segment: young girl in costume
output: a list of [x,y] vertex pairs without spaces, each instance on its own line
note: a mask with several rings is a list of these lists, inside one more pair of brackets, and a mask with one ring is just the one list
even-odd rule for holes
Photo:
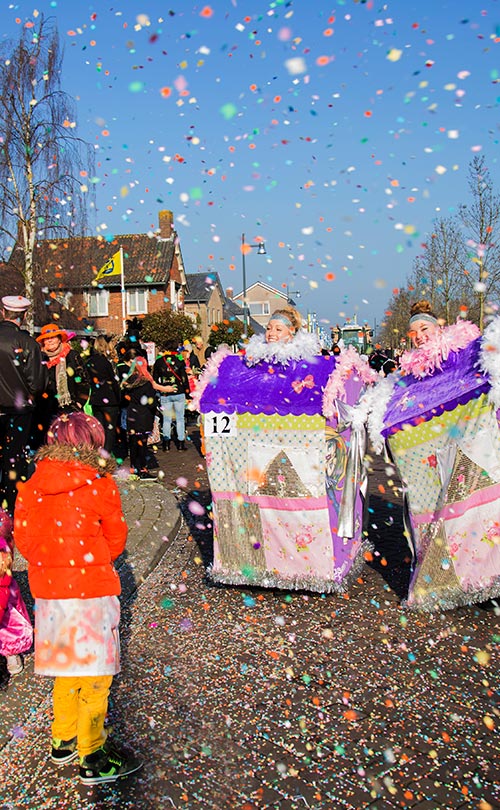
[[272,312],[264,336],[253,336],[245,347],[245,353],[236,355],[223,346],[210,358],[200,378],[190,407],[202,413],[207,465],[214,508],[214,561],[210,572],[214,582],[342,593],[363,562],[363,518],[365,479],[362,463],[365,430],[352,427],[351,410],[364,384],[375,379],[375,374],[353,349],[338,357],[323,356],[316,335],[303,331],[301,315],[290,307]]
[[33,639],[33,629],[19,587],[12,574],[13,553],[14,545],[12,534],[12,520],[6,511],[0,508],[0,654],[6,657],[8,671],[11,677],[22,673],[24,666],[22,655],[30,649]]
[[408,598],[408,606],[428,610],[444,609],[485,601],[500,594],[500,435],[497,412],[500,402],[500,319],[496,318],[487,328],[483,336],[474,324],[463,320],[449,326],[442,326],[427,301],[419,301],[412,307],[408,331],[415,347],[401,356],[400,370],[381,382],[369,393],[359,408],[367,411],[370,436],[379,453],[385,444],[404,483],[408,532],[414,557],[414,564]]
[[112,562],[124,551],[127,533],[119,492],[111,474],[115,464],[103,449],[105,438],[103,426],[94,418],[82,412],[61,415],[54,420],[47,434],[47,444],[37,452],[35,472],[27,482],[20,484],[14,519],[16,545],[28,562],[29,583],[36,605],[35,648],[35,674],[54,677],[51,762],[65,764],[79,757],[80,781],[89,785],[116,780],[141,768],[138,760],[119,751],[107,737],[104,725],[113,675],[120,671],[119,627],[121,582]]

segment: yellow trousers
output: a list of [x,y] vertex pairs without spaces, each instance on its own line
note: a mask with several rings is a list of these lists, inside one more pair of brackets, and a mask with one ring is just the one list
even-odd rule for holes
[[83,757],[95,751],[102,746],[106,738],[104,723],[107,711],[109,692],[113,677],[114,676],[91,676],[71,677],[59,676],[55,678],[53,693],[53,706],[54,720],[52,726],[52,737],[67,741],[76,737],[79,756]]

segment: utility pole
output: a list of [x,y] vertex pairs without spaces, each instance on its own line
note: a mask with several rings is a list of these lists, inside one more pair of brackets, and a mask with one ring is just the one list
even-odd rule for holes
[[242,277],[243,289],[242,293],[243,297],[243,310],[244,332],[246,336],[248,329],[248,313],[246,297],[247,293],[246,272],[246,254],[250,252],[254,248],[258,248],[257,253],[261,255],[266,255],[265,242],[263,241],[253,244],[246,243],[244,233],[242,233],[241,240],[242,266]]

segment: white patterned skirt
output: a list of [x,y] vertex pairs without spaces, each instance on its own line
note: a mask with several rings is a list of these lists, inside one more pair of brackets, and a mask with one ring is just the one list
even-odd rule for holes
[[105,596],[87,599],[35,599],[35,674],[47,676],[90,676],[113,675],[120,671],[120,643],[119,636],[120,604],[117,596]]

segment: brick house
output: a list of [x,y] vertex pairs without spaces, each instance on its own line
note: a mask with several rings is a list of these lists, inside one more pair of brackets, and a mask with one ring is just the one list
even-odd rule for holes
[[[270,316],[276,310],[290,305],[294,306],[294,302],[287,295],[285,291],[281,291],[259,281],[246,288],[246,301],[250,317],[264,328],[267,324]],[[233,296],[232,300],[243,308],[243,292]]]
[[[172,211],[159,211],[159,228],[155,233],[116,235],[110,242],[102,237],[90,236],[41,240],[37,243],[35,253],[35,275],[37,291],[35,306],[35,333],[44,324],[54,319],[54,311],[59,325],[74,329],[75,321],[81,328],[77,331],[116,334],[123,334],[123,298],[125,302],[125,319],[131,319],[164,309],[183,311],[186,277],[180,244],[174,228]],[[95,281],[98,271],[121,249],[123,253],[124,297],[121,288],[121,275],[115,275]],[[15,274],[17,257],[15,248],[9,265]]]
[[[226,320],[239,319],[243,325],[244,320],[242,307],[232,298],[232,290],[228,289],[224,292],[217,272],[211,271],[207,273],[186,274],[187,288],[185,296],[185,313],[191,317],[198,325],[198,331],[206,346],[213,325]],[[251,316],[248,321],[254,333],[262,333],[265,329]]]

